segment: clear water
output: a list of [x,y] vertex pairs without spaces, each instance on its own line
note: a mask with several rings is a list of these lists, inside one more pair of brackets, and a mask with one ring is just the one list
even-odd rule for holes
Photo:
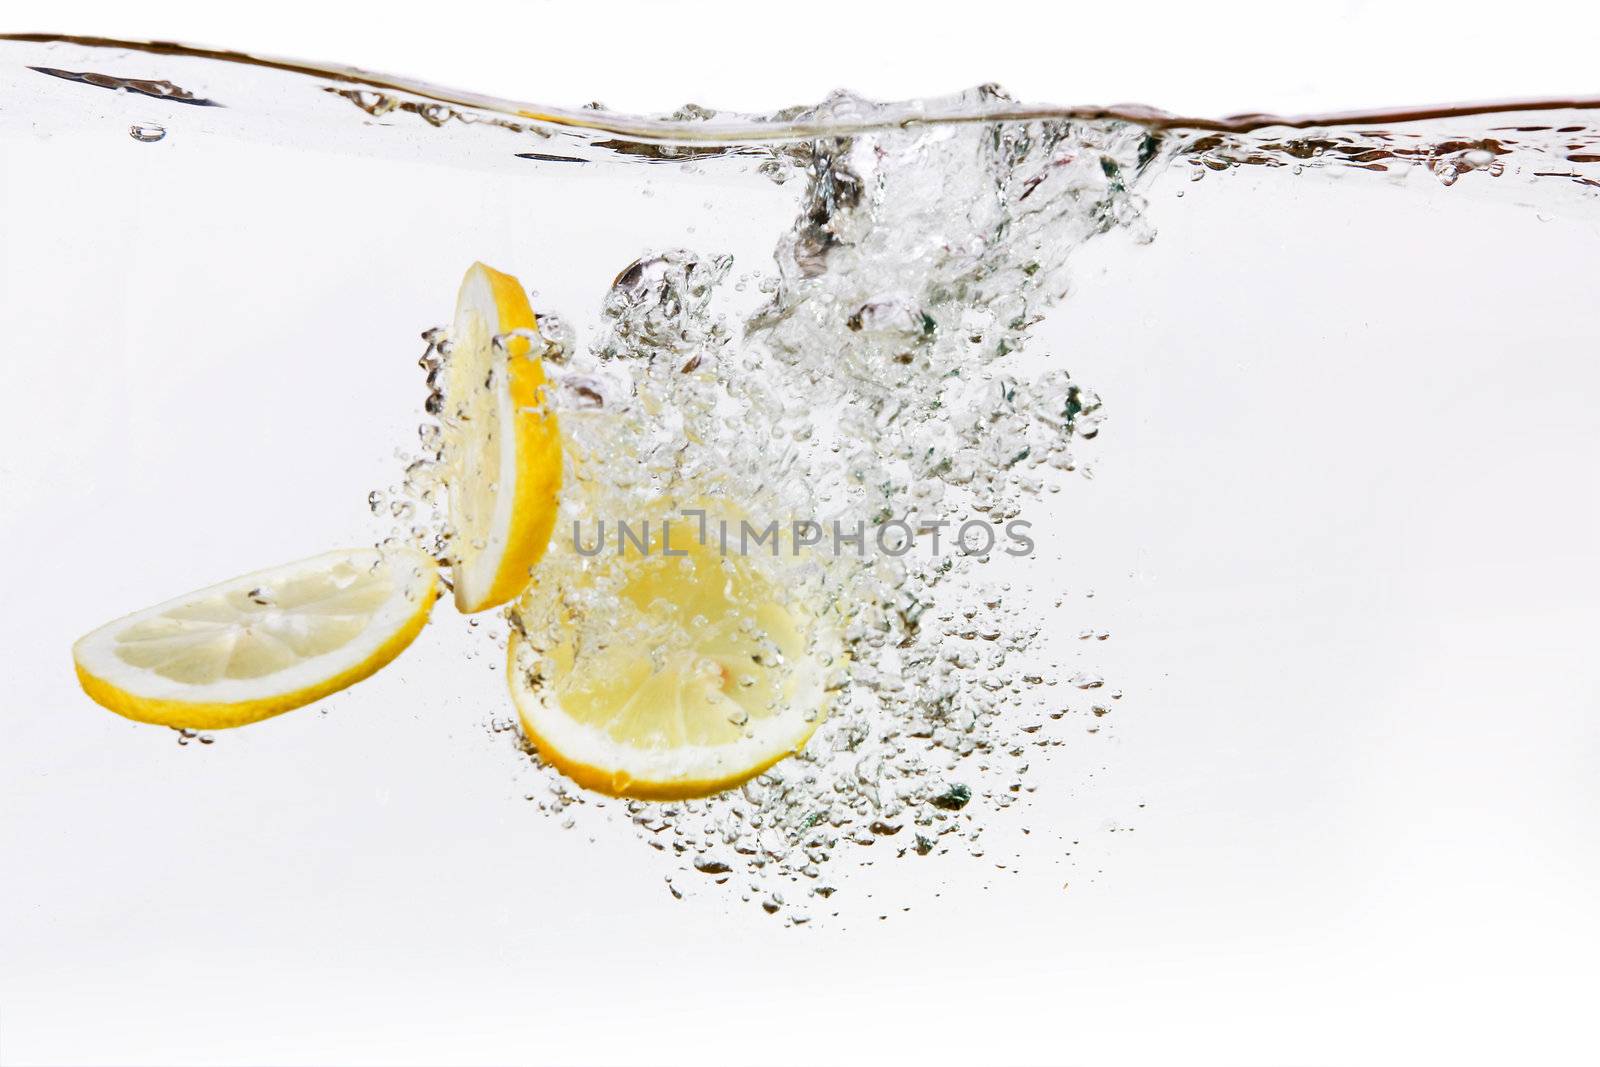
[[[1138,1021],[1146,1008],[1251,1055],[1319,1053],[1312,999],[1425,1018],[1487,988],[1527,1032],[1482,1023],[1478,1046],[1525,1050],[1558,1033],[1595,948],[1596,592],[1596,311],[1588,293],[1600,178],[1597,127],[1583,102],[1308,120],[1201,121],[1023,107],[990,87],[937,101],[882,106],[843,95],[777,116],[720,115],[691,106],[660,120],[533,109],[343,72],[75,42],[0,41],[0,185],[10,434],[0,531],[15,569],[0,634],[7,669],[4,956],[21,962],[0,988],[28,1056],[125,1048],[45,1040],[83,979],[169,992],[232,1019],[205,980],[246,960],[258,989],[296,972],[312,990],[285,1009],[305,1033],[334,1034],[322,1005],[353,981],[381,1000],[452,979],[442,1002],[481,1006],[516,989],[603,1018],[611,969],[681,959],[683,985],[729,1002],[752,1041],[775,1013],[744,991],[927,1011],[941,972],[965,982],[973,1032],[926,1047],[1027,1059],[1066,1000],[1093,1007],[1081,1055],[1154,1048]],[[826,553],[761,563],[800,602],[828,605],[850,650],[832,712],[804,752],[733,794],[667,805],[586,795],[526,750],[505,692],[506,619],[461,620],[443,604],[417,646],[373,680],[267,724],[196,738],[121,721],[79,694],[67,658],[72,639],[109,618],[234,574],[341,545],[407,540],[448,556],[428,381],[462,270],[480,259],[532,286],[572,465],[544,585],[560,591],[583,564],[562,531],[575,521],[645,513],[664,490],[731,501],[748,513],[864,525],[949,523],[945,551]],[[662,990],[638,1008],[645,1034],[704,1004]],[[949,536],[970,520],[1002,532],[987,556],[948,552]],[[1208,997],[1260,1006],[1248,1038],[1223,1027]],[[527,598],[510,617],[535,634],[561,625],[549,599]],[[820,1051],[881,1049],[864,1024]],[[105,1033],[139,1033],[134,997]],[[1032,554],[1002,551],[1020,519]]]

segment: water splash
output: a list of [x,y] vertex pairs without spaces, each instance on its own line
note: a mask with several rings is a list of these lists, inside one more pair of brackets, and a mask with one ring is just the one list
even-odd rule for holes
[[[771,272],[733,276],[734,260],[718,248],[645,249],[615,271],[586,344],[569,318],[539,314],[552,403],[561,417],[569,462],[556,540],[539,571],[539,591],[513,608],[508,623],[535,643],[551,640],[601,603],[579,578],[591,568],[559,533],[588,516],[645,514],[665,494],[716,496],[758,515],[806,516],[848,528],[904,527],[916,552],[868,536],[865,551],[762,562],[791,597],[835,611],[849,654],[831,713],[802,753],[722,796],[672,803],[599,800],[547,769],[528,797],[567,828],[626,819],[641,839],[679,864],[666,883],[673,898],[729,891],[796,926],[839,910],[853,870],[887,856],[913,863],[952,854],[1015,870],[1021,856],[988,833],[1003,811],[1030,803],[1036,766],[1101,737],[1124,695],[1094,662],[1094,649],[1109,639],[1086,603],[1059,597],[1051,608],[1059,634],[1043,634],[1025,589],[987,578],[988,551],[919,551],[969,521],[1023,522],[1040,495],[1066,493],[1084,476],[1111,408],[1054,353],[1032,351],[1034,327],[1068,293],[1072,256],[1086,244],[1114,231],[1139,244],[1154,239],[1143,190],[1172,166],[1200,177],[1257,167],[1427,174],[1447,188],[1465,180],[1530,180],[1544,163],[1514,139],[1363,133],[1197,133],[1114,119],[1042,118],[1011,122],[887,125],[874,121],[881,106],[840,93],[817,107],[785,113],[783,122],[853,133],[681,153],[595,140],[574,149],[657,163],[738,152],[756,175],[794,193],[795,220],[771,250]],[[393,494],[378,501],[395,519],[437,512],[437,432],[423,426],[424,449],[397,493],[418,510],[397,512]],[[441,411],[438,371],[449,350],[442,331],[428,332],[429,412]],[[449,531],[423,521],[410,529],[438,555],[448,555]],[[973,112],[1005,101],[989,86],[963,98]],[[753,287],[763,298],[752,311],[741,297]]]
[[[786,146],[763,164],[765,176],[799,187],[797,220],[773,251],[775,272],[759,280],[767,301],[740,319],[731,311],[730,259],[714,250],[647,252],[617,271],[589,345],[567,344],[548,368],[569,462],[557,533],[533,591],[512,611],[512,625],[534,644],[557,641],[601,605],[591,588],[594,564],[558,533],[586,516],[647,514],[663,492],[734,501],[748,514],[815,517],[820,524],[877,531],[898,525],[912,535],[910,545],[869,535],[862,551],[758,560],[794,599],[834,610],[850,651],[829,717],[802,752],[728,794],[688,803],[615,802],[647,843],[678,858],[686,875],[705,876],[797,924],[834,896],[857,854],[911,859],[954,851],[982,857],[987,820],[1029,796],[1029,767],[1064,742],[1053,724],[1070,711],[1057,683],[1071,683],[1007,584],[983,579],[992,548],[952,552],[961,522],[1005,523],[1023,515],[1026,500],[1081,473],[1079,454],[1100,432],[1101,400],[1049,357],[1040,372],[1024,356],[1031,328],[1063,294],[1071,252],[1114,228],[1150,240],[1137,185],[1158,157],[1145,131],[1120,123],[1038,122],[1007,128],[888,131]],[[595,802],[553,774],[538,804],[564,820]],[[839,95],[822,108],[860,112],[868,103]],[[690,892],[694,879],[669,881],[674,897]],[[942,532],[947,551],[930,551]]]
[[[1029,108],[990,86],[940,100],[883,106],[841,93],[818,105],[757,117],[687,107],[661,120],[510,104],[347,71],[150,46],[121,52],[82,43],[62,46],[65,68],[42,69],[39,113],[98,104],[162,102],[212,104],[162,78],[95,73],[170,55],[213,63],[207,91],[231,104],[227,112],[187,112],[186,121],[224,121],[284,138],[277,100],[239,72],[310,84],[315,118],[291,136],[381,137],[397,129],[422,138],[419,151],[469,143],[474,164],[520,174],[540,165],[600,164],[633,176],[728,162],[793,199],[794,221],[759,262],[733,263],[725,249],[680,244],[632,249],[593,283],[601,307],[540,308],[539,336],[570,453],[563,521],[603,511],[631,514],[667,492],[714,492],[755,511],[878,528],[904,523],[920,548],[965,519],[1023,520],[1043,494],[1072,494],[1088,474],[1103,431],[1115,441],[1117,403],[1069,372],[1070,352],[1037,352],[1036,324],[1066,295],[1074,254],[1107,233],[1152,240],[1145,196],[1156,176],[1176,169],[1208,183],[1254,172],[1412,180],[1434,196],[1552,188],[1588,207],[1600,186],[1600,141],[1590,100],[1301,119],[1193,120],[1144,109]],[[675,898],[716,887],[796,924],[836,908],[856,865],[888,854],[914,864],[947,852],[1005,862],[989,834],[1004,810],[1028,804],[1037,764],[1110,728],[1124,694],[1094,659],[1108,634],[1086,600],[1060,593],[1049,611],[1055,633],[1041,633],[1026,589],[992,579],[983,553],[899,554],[869,539],[866,552],[771,563],[793,597],[834,605],[851,654],[834,712],[803,753],[722,797],[670,804],[597,800],[548,770],[526,795],[566,827],[622,821],[678,865],[666,885]],[[440,472],[448,336],[424,333],[425,410],[395,482],[368,497],[383,534],[450,558]],[[536,636],[554,624],[543,604],[525,601],[508,622]],[[579,563],[556,542],[540,580],[561,588]],[[486,732],[510,738],[512,721],[497,710]],[[505,626],[475,628],[503,647]]]

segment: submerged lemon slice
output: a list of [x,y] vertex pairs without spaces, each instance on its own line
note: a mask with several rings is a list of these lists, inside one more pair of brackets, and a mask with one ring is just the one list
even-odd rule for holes
[[506,603],[521,594],[551,537],[561,479],[561,450],[557,419],[544,405],[545,377],[539,355],[522,331],[536,335],[537,321],[522,287],[516,279],[477,262],[467,272],[459,292],[451,338],[444,420],[450,520],[454,536],[452,577],[457,608],[472,613]]
[[437,570],[432,558],[411,549],[384,555],[373,549],[338,551],[233,579],[112,622],[78,640],[72,651],[83,690],[99,704],[130,719],[178,728],[213,729],[245,725],[301,706],[367,678],[404,650],[425,624],[436,596]]
[[840,654],[837,642],[808,610],[784,599],[779,588],[747,560],[721,557],[714,548],[675,544],[682,530],[673,529],[673,551],[688,550],[684,557],[632,554],[613,561],[617,579],[607,588],[532,590],[529,597],[560,597],[568,625],[555,627],[542,649],[532,637],[514,635],[509,652],[509,684],[524,732],[544,759],[582,786],[615,796],[664,800],[704,796],[733,787],[802,749],[827,711],[829,669]]

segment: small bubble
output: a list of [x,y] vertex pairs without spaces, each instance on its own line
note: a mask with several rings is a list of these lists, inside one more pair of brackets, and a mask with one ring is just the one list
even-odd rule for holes
[[167,130],[162,126],[151,123],[139,123],[131,125],[129,133],[132,139],[144,143],[152,143],[160,141],[167,135]]
[[958,783],[950,786],[946,791],[931,798],[930,803],[943,810],[952,811],[959,811],[969,803],[971,798],[970,788],[963,784]]
[[396,99],[384,93],[367,90],[356,90],[347,94],[347,98],[368,114],[375,116],[380,116],[394,109],[398,103]]
[[453,109],[441,104],[430,103],[418,106],[416,113],[432,126],[441,127],[453,117],[457,117],[457,113]]

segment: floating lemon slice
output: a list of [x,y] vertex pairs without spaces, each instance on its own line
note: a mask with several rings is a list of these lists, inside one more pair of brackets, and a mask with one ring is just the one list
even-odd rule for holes
[[84,692],[101,705],[133,720],[180,728],[215,729],[248,724],[306,704],[358,682],[385,666],[410,644],[426,622],[436,596],[437,568],[430,557],[410,549],[386,555],[372,549],[338,551],[237,578],[112,622],[77,641],[72,652]]
[[511,601],[527,587],[531,570],[544,553],[554,524],[561,477],[561,446],[556,416],[544,406],[544,368],[528,337],[537,337],[537,322],[521,284],[514,278],[477,262],[467,272],[459,292],[452,332],[446,391],[445,452],[454,558],[452,576],[456,605],[462,612],[477,612]]
[[841,655],[837,641],[811,613],[784,599],[779,588],[749,560],[720,556],[714,547],[676,543],[688,530],[673,526],[670,548],[686,556],[644,555],[636,551],[607,560],[613,581],[560,590],[535,586],[528,598],[560,597],[543,617],[566,620],[552,627],[544,648],[535,647],[540,638],[514,635],[509,652],[509,684],[524,732],[543,758],[580,785],[614,796],[664,800],[704,796],[731,788],[801,750],[827,712],[829,670]]

